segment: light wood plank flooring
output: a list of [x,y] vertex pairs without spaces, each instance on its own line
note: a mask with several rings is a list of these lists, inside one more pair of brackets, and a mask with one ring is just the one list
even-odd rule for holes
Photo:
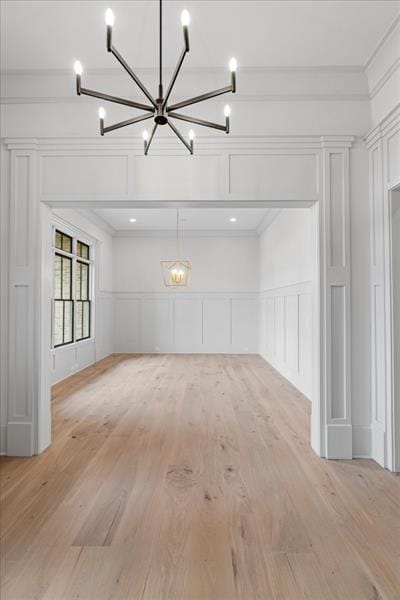
[[308,446],[310,403],[258,356],[206,355],[115,355],[54,387],[53,420],[53,444],[43,455],[28,459],[6,458],[2,460],[2,600],[44,599],[119,600],[301,600],[400,600],[400,479],[369,460],[325,461],[317,458]]

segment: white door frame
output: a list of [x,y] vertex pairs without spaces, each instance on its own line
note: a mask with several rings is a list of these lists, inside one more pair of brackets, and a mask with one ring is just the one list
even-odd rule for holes
[[395,361],[400,359],[396,354],[395,349],[396,337],[400,334],[395,328],[394,293],[393,242],[393,234],[394,194],[399,205],[396,210],[400,211],[400,185],[390,189],[388,195],[388,235],[387,277],[388,321],[388,365],[390,373],[388,384],[387,431],[388,445],[387,449],[388,461],[391,470],[395,472],[400,470],[399,447],[400,443],[399,418],[400,407],[399,384],[400,379],[398,371],[399,365]]
[[400,184],[400,104],[365,138],[369,150],[370,200],[370,233],[371,263],[371,397],[372,423],[371,427],[372,457],[382,466],[392,471],[394,470],[394,433],[393,422],[394,400],[393,396],[392,329],[391,230],[391,194]]
[[[161,150],[150,160],[142,157],[142,145],[126,138],[103,139],[19,139],[5,140],[10,162],[9,219],[10,223],[9,286],[9,374],[7,454],[28,456],[43,451],[50,443],[50,342],[48,318],[49,285],[45,275],[49,268],[41,261],[46,245],[48,215],[46,205],[74,208],[85,206],[143,207],[196,206],[267,206],[280,208],[313,205],[318,229],[318,274],[314,295],[314,324],[313,328],[315,373],[312,396],[311,445],[317,455],[328,458],[352,458],[351,384],[350,259],[350,150],[353,136],[283,136],[259,138],[197,141],[197,157],[183,157],[169,140],[160,140]],[[150,164],[161,178],[160,184],[147,174]],[[182,187],[180,175],[184,169],[190,173],[184,173]],[[40,247],[41,236],[45,245]]]

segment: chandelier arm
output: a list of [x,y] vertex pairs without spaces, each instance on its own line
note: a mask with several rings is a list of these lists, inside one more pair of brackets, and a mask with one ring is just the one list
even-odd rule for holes
[[198,96],[185,100],[170,106],[166,108],[167,112],[170,112],[175,110],[181,108],[200,102],[216,97],[223,94],[229,93],[234,91],[232,85],[231,85]]
[[180,113],[171,112],[167,117],[172,118],[203,126],[216,129],[227,132],[227,128],[226,125],[220,125],[220,124],[193,117],[188,116]]
[[158,126],[158,125],[156,122],[153,128],[148,141],[146,144],[145,151],[145,155],[147,156],[150,146],[154,137],[154,135]]
[[186,141],[182,135],[172,122],[168,120],[168,124],[177,137],[178,137],[190,153],[191,154],[193,154],[193,150],[192,148]]
[[156,102],[150,93],[144,85],[129,66],[123,58],[119,53],[113,45],[111,48],[111,52],[120,63],[127,72],[146,96],[152,105],[157,108]]
[[137,117],[120,122],[117,123],[104,128],[102,133],[107,133],[120,128],[136,123],[152,118],[153,118],[153,114],[146,114],[144,115],[140,115]]
[[81,88],[81,94],[101,99],[119,104],[125,105],[130,107],[148,111],[154,114],[155,110],[152,106],[150,106],[133,101],[95,91],[90,89],[85,88]]
[[170,81],[162,106],[164,110],[166,106],[176,80],[183,63],[185,57],[187,52],[186,48],[184,48],[178,60],[178,62]]

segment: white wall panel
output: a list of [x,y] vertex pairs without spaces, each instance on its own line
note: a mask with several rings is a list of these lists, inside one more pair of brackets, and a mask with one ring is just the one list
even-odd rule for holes
[[115,297],[114,300],[114,343],[113,347],[115,352],[140,352],[140,326],[141,312],[140,299]]
[[[230,192],[234,195],[259,199],[272,198],[279,200],[291,200],[295,201],[308,200],[316,200],[318,191],[317,164],[315,154],[310,155],[300,154],[294,155],[276,155],[272,154],[244,155],[230,155]],[[291,176],[286,176],[289,171]]]
[[41,176],[40,193],[43,200],[60,197],[77,196],[81,198],[97,196],[101,197],[113,195],[120,197],[126,196],[129,190],[128,175],[128,155],[90,155],[90,153],[82,153],[78,156],[74,154],[67,154],[45,155],[41,157]]
[[233,352],[243,352],[254,351],[258,341],[258,312],[259,304],[258,299],[252,298],[234,298],[231,302],[231,327],[232,331],[231,338]]
[[174,344],[176,351],[183,352],[190,352],[201,351],[202,343],[202,323],[203,319],[202,312],[202,303],[200,298],[186,297],[182,298],[177,298],[173,300],[173,308],[174,312],[173,316],[174,330]]
[[141,302],[141,332],[140,347],[142,352],[168,352],[173,343],[173,320],[172,322],[173,308],[170,298],[143,298]]
[[212,351],[212,349],[222,349],[219,351],[228,351],[231,339],[231,308],[229,298],[205,298],[203,301],[203,340],[205,351]]
[[135,156],[133,165],[134,189],[135,196],[139,198],[148,198],[152,200],[183,200],[189,198],[212,200],[221,195],[220,175],[220,156],[182,155],[169,156],[165,155],[161,156],[154,155],[145,156]]

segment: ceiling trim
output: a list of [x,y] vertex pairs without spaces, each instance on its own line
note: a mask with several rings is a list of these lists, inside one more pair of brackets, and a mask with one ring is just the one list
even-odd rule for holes
[[[240,72],[244,75],[257,75],[283,73],[287,74],[294,73],[308,73],[312,74],[321,73],[365,73],[365,65],[331,65],[309,66],[294,66],[270,66],[260,67],[240,66]],[[42,69],[0,69],[0,74],[7,76],[52,76],[73,76],[73,69],[72,68]],[[197,76],[201,74],[218,75],[222,74],[226,75],[227,70],[226,67],[185,67],[185,74]],[[119,68],[85,68],[85,76],[120,76],[121,72]],[[154,73],[158,73],[158,67],[136,68],[138,76],[142,75],[151,77]],[[165,67],[166,74],[174,69]]]
[[[201,238],[205,237],[209,238],[214,237],[250,237],[255,238],[259,236],[256,229],[243,230],[239,229],[232,230],[222,229],[215,230],[207,229],[182,229],[181,226],[179,233],[180,238]],[[112,237],[121,238],[127,237],[152,238],[160,238],[158,237],[172,238],[176,238],[176,229],[138,229],[136,230],[116,230]]]
[[282,211],[282,209],[270,209],[265,215],[259,224],[257,228],[257,234],[260,235],[267,229],[268,229]]
[[380,40],[376,45],[374,49],[371,53],[367,58],[363,66],[364,70],[367,70],[375,59],[381,50],[396,28],[400,23],[400,10],[384,33]]
[[[311,93],[309,94],[236,94],[236,98],[232,98],[230,103],[233,104],[240,102],[273,102],[292,101],[296,102],[311,101],[334,102],[351,101],[369,101],[372,95],[368,93],[363,94],[357,93],[341,93],[323,94]],[[0,104],[56,104],[77,103],[98,104],[98,100],[88,98],[83,99],[72,96],[56,96],[58,97],[46,96],[42,97],[38,96],[30,96],[8,97],[3,96],[0,100]],[[133,96],[132,100],[139,99],[139,96]],[[220,100],[214,100],[210,103],[215,103],[220,102]]]
[[115,234],[116,230],[104,219],[94,211],[90,209],[84,208],[79,209],[75,209],[77,213],[93,222],[99,228],[107,233],[112,236]]

